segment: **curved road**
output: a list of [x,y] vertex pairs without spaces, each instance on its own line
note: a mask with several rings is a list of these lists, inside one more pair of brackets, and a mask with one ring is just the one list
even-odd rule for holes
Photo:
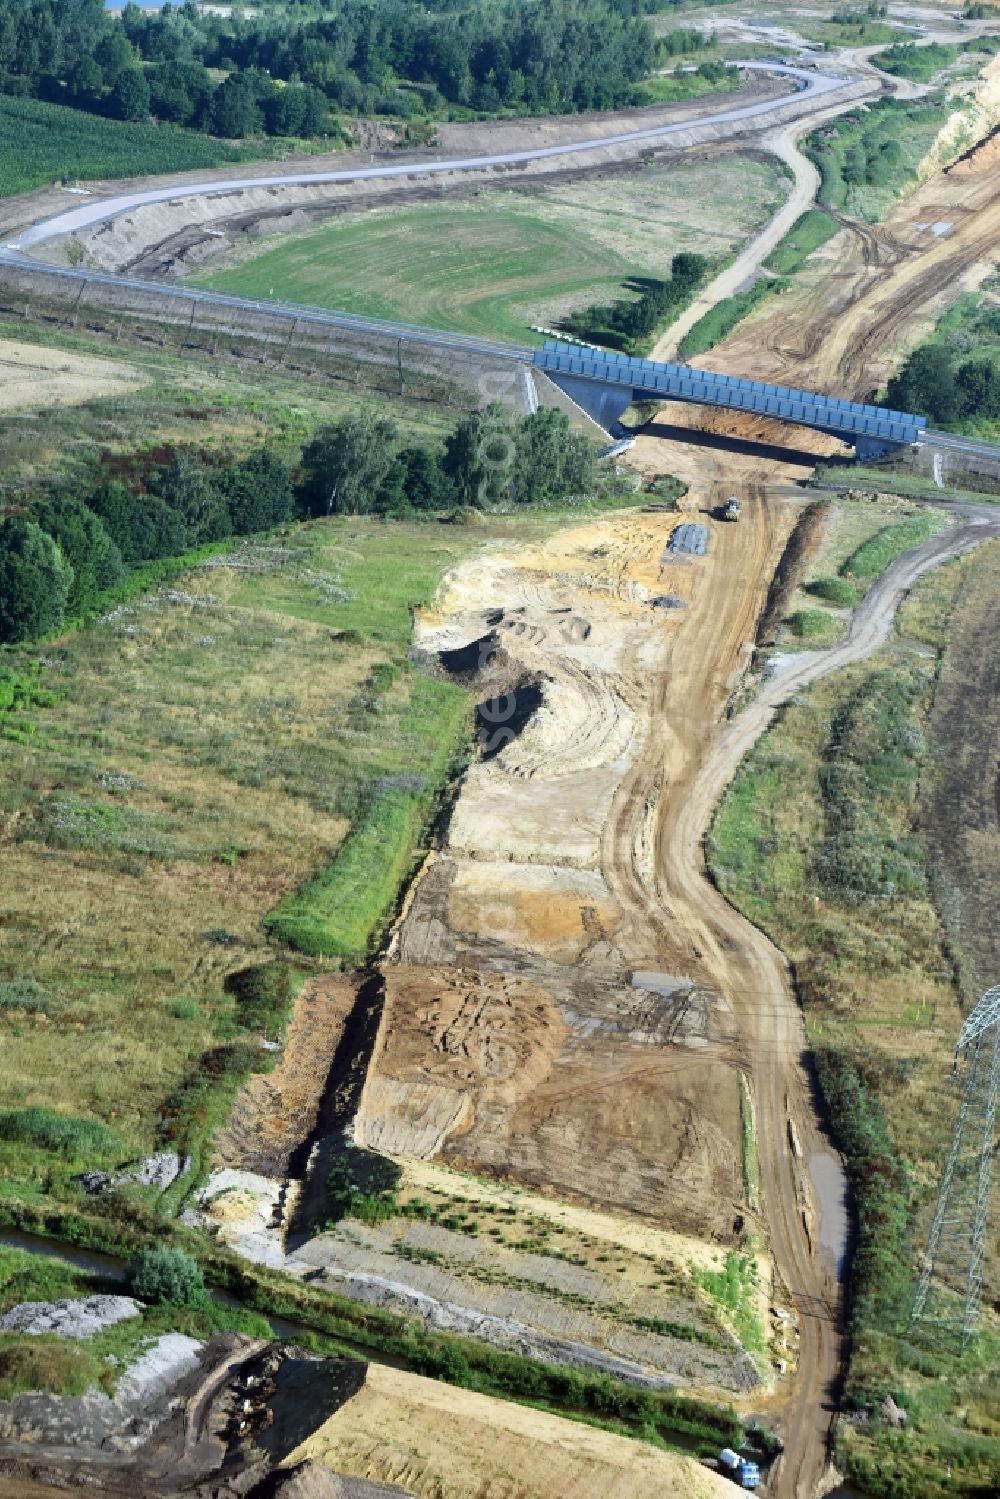
[[28,228],[0,248],[0,259],[32,248],[63,234],[75,232],[146,205],[259,188],[317,184],[332,184],[417,175],[466,172],[525,164],[604,148],[660,139],[701,126],[734,124],[775,113],[793,100],[824,95],[856,85],[857,79],[810,71],[789,65],[747,61],[738,66],[789,77],[797,84],[796,92],[703,116],[629,132],[507,153],[328,172],[302,172],[200,182],[126,194],[82,204]]
[[[832,1387],[841,1366],[836,1277],[817,1243],[816,1227],[802,1212],[812,1195],[806,1162],[826,1145],[816,1126],[802,1055],[808,1050],[803,1024],[785,958],[763,933],[734,910],[707,877],[703,845],[713,812],[745,756],[770,725],[776,711],[790,696],[835,671],[870,656],[890,638],[898,606],[917,581],[929,571],[1000,535],[1000,515],[978,510],[966,513],[963,523],[897,559],[854,612],[846,639],[829,650],[796,656],[737,717],[721,725],[708,752],[690,780],[683,797],[672,798],[661,825],[657,864],[661,893],[732,997],[751,1062],[764,1210],[774,1258],[799,1313],[800,1345],[795,1410],[786,1428],[785,1449],[768,1486],[775,1499],[808,1499],[816,1492],[825,1467],[832,1412]],[[802,1156],[789,1149],[788,1122],[793,1125]],[[756,1002],[761,993],[772,997],[765,1007]]]

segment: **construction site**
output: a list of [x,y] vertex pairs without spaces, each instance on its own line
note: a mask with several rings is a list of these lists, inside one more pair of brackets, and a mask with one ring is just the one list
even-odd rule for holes
[[[142,637],[187,663],[162,744],[187,759],[126,758],[113,739],[111,657],[87,657],[95,730],[86,778],[128,773],[140,799],[169,781],[193,823],[212,819],[188,725],[224,630],[277,648],[266,691],[299,648],[312,680],[289,674],[272,732],[322,747],[355,722],[393,628],[409,632],[393,660],[464,701],[470,727],[365,957],[291,956],[297,995],[267,1063],[235,1087],[199,1161],[142,1124],[168,1171],[106,1176],[53,1197],[12,1184],[0,1242],[121,1301],[129,1255],[161,1212],[221,1303],[269,1319],[253,1333],[155,1324],[112,1388],[13,1384],[0,1405],[0,1496],[62,1493],[329,1496],[724,1496],[740,1485],[782,1499],[989,1494],[1000,1481],[1000,1277],[990,1170],[1000,1058],[991,878],[1000,844],[998,667],[991,640],[1000,568],[1000,451],[994,432],[886,410],[885,387],[958,305],[1000,317],[1000,61],[990,54],[957,83],[907,185],[876,215],[829,206],[808,138],[924,87],[879,69],[876,45],[817,44],[818,11],[782,5],[691,13],[751,57],[737,92],[613,113],[446,124],[421,151],[362,150],[261,168],[41,189],[0,201],[0,421],[11,480],[31,482],[17,423],[91,404],[103,453],[115,453],[125,409],[184,381],[203,430],[267,432],[269,384],[288,430],[305,433],[322,402],[362,402],[436,438],[452,415],[498,402],[520,417],[551,406],[605,454],[616,502],[528,520],[451,522],[430,540],[400,625],[350,623],[351,603],[404,564],[383,542],[394,522],[348,517],[316,562],[290,531],[166,581],[187,634],[156,610],[109,615],[129,692],[153,681]],[[342,807],[281,825],[289,852],[255,865],[257,845],[276,840],[275,773],[244,764],[227,785],[249,819],[210,867],[121,864],[138,948],[147,917],[161,955],[175,905],[191,953],[183,993],[275,954],[264,915],[347,844]],[[649,367],[681,366],[826,403],[787,419],[708,396],[646,398],[635,359],[612,418],[530,341],[613,282],[618,255],[660,273],[725,217],[738,180],[744,187],[704,284],[643,352]],[[525,341],[515,345],[491,302],[489,264],[459,299],[378,288],[351,305],[322,300],[337,244],[321,238],[430,211],[473,215],[469,245],[540,213],[555,234],[576,212],[601,254],[538,288],[519,266],[501,300]],[[83,941],[103,875],[88,848],[52,842],[35,863],[30,801],[75,786],[64,747],[5,809],[14,932],[27,929],[31,882],[63,879],[86,892],[71,918],[37,907],[46,955]],[[41,1026],[23,1006],[11,1042],[12,1100],[36,1107],[70,1022]],[[891,5],[886,23],[927,46],[1000,39],[997,17]],[[0,1314],[0,1377],[13,1333],[63,1334],[24,1312],[17,1262]],[[785,275],[768,266],[805,215],[822,209],[830,232]],[[912,421],[872,450],[829,414],[839,406]],[[218,739],[256,733],[273,704],[246,656],[247,727],[212,718]],[[683,343],[717,308],[744,297],[743,314],[696,356]],[[217,394],[223,380],[260,383],[236,417]],[[185,443],[181,405],[143,442]],[[41,755],[52,745],[58,697],[38,708]],[[64,687],[77,739],[90,733],[86,708]],[[181,1113],[167,1062],[152,1085]],[[0,980],[28,947],[12,935]],[[123,1179],[149,1190],[119,1207]],[[625,245],[623,208],[644,224]],[[80,994],[101,966],[88,948]],[[567,1383],[532,1387],[532,1366]]]

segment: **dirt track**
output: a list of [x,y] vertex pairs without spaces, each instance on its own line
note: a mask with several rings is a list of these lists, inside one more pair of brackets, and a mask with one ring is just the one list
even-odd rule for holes
[[800,1312],[801,1347],[797,1401],[803,1418],[788,1423],[785,1453],[770,1486],[773,1493],[794,1496],[813,1494],[824,1466],[831,1396],[830,1380],[839,1365],[835,1283],[816,1253],[802,1210],[809,1191],[801,1160],[788,1150],[787,1120],[792,1120],[805,1159],[824,1146],[815,1129],[807,1078],[799,1060],[806,1042],[785,959],[763,935],[737,914],[707,880],[701,843],[716,804],[740,763],[782,702],[814,681],[871,654],[889,637],[899,602],[925,572],[1000,534],[1000,518],[966,524],[935,538],[895,563],[858,609],[846,642],[830,651],[803,655],[766,687],[740,715],[720,728],[705,759],[680,793],[668,801],[660,833],[659,862],[663,897],[683,919],[709,968],[729,987],[752,1057],[761,1161],[764,1204],[775,1262],[790,1281],[788,1289]]
[[[835,1268],[821,1251],[812,1157],[829,1151],[816,1125],[803,1058],[806,1037],[782,955],[722,899],[706,878],[701,842],[713,809],[740,761],[789,694],[877,649],[891,629],[896,607],[921,573],[1000,533],[1000,520],[968,522],[900,560],[868,596],[842,646],[802,655],[730,721],[723,712],[742,675],[770,577],[803,497],[785,482],[801,472],[758,445],[787,437],[779,429],[728,417],[700,419],[705,428],[758,446],[743,453],[675,444],[653,429],[632,450],[640,467],[689,478],[688,509],[712,506],[735,488],[747,502],[740,526],[712,525],[709,557],[664,569],[659,556],[672,519],[629,515],[564,533],[534,553],[481,560],[457,574],[417,636],[425,650],[453,650],[497,629],[518,669],[543,682],[542,702],[519,739],[469,772],[444,849],[416,886],[388,972],[387,1024],[358,1120],[359,1139],[405,1159],[443,1158],[458,1168],[508,1177],[552,1198],[589,1203],[726,1242],[725,1214],[742,1205],[733,1178],[735,1069],[752,1079],[766,1225],[779,1294],[795,1303],[801,1340],[797,1368],[769,1405],[786,1445],[768,1490],[784,1499],[809,1499],[822,1478],[841,1352]],[[976,275],[1000,236],[1000,192],[987,157],[926,186],[881,229],[852,224],[833,244],[849,263],[831,257],[806,288],[756,319],[706,361],[719,368],[860,392],[879,382],[900,337],[962,276]],[[683,978],[703,1007],[695,1032],[679,1037],[670,1027],[680,1007],[636,1001],[630,979],[636,971]],[[662,588],[686,606],[669,617],[650,615],[650,595]],[[952,214],[954,232],[933,238],[917,224]]]
[[[904,348],[912,345],[947,303],[992,272],[1000,239],[1000,175],[997,171],[995,139],[947,171],[935,175],[876,226],[845,220],[844,229],[815,257],[815,269],[801,278],[801,286],[752,315],[722,346],[699,359],[706,367],[739,371],[745,375],[857,397],[868,395],[884,382]],[[1000,111],[1000,62],[996,60],[985,69],[984,108]],[[932,232],[932,225],[949,225],[940,233]]]

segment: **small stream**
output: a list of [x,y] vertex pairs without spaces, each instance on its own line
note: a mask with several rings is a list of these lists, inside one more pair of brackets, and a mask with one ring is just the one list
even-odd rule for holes
[[[46,1236],[36,1235],[13,1229],[0,1230],[0,1245],[42,1257],[55,1258],[79,1270],[118,1285],[124,1285],[127,1280],[126,1260],[97,1251],[76,1247]],[[227,1292],[209,1288],[209,1294],[216,1303],[228,1307],[254,1311],[266,1320],[277,1338],[295,1340],[316,1330],[281,1317],[247,1308],[238,1299]],[[357,1355],[368,1360],[371,1356],[369,1352],[357,1348]],[[390,1362],[382,1357],[381,1362]]]

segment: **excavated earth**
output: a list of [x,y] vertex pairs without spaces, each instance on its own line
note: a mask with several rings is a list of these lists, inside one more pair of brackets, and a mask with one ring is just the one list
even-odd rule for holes
[[[877,390],[897,366],[901,354],[930,331],[937,316],[963,292],[973,290],[995,270],[1000,233],[1000,178],[997,137],[994,130],[950,167],[932,176],[876,226],[851,220],[814,257],[794,289],[755,312],[721,347],[699,358],[705,368],[733,370],[755,378],[865,399]],[[1000,62],[998,58],[985,69],[978,97],[979,109],[995,121],[1000,111]]]
[[[375,1304],[415,1313],[433,1327],[472,1332],[500,1346],[648,1382],[748,1392],[762,1377],[717,1308],[693,1282],[690,1262],[715,1266],[754,1229],[744,1204],[739,1068],[747,1056],[729,996],[706,974],[682,924],[647,916],[655,893],[655,784],[622,837],[614,836],[636,773],[667,746],[685,763],[741,681],[771,572],[798,513],[789,493],[748,488],[749,525],[732,526],[715,518],[725,487],[719,480],[677,514],[629,512],[563,530],[543,546],[475,557],[448,576],[433,607],[416,620],[416,648],[428,666],[478,690],[482,754],[465,775],[443,837],[414,884],[378,978],[317,980],[300,1004],[280,1067],[242,1090],[202,1206],[222,1237],[247,1253]],[[442,1167],[429,1191],[444,1205],[465,1202],[472,1181],[494,1181],[505,1209],[528,1215],[523,1239],[471,1234],[447,1218],[396,1217],[374,1229],[350,1221],[314,1237],[301,1230],[321,1198],[324,1173],[348,1140],[404,1166],[408,1201],[427,1197],[423,1165]],[[591,1214],[577,1243],[547,1237],[558,1204]],[[708,533],[704,555],[671,551],[674,530],[695,523]],[[679,697],[662,713],[659,694],[689,657]],[[759,1311],[766,1318],[771,1268],[760,1261]],[[650,1246],[626,1251],[632,1224],[646,1225]],[[305,1141],[313,1142],[304,1199],[299,1194]],[[657,607],[667,595],[685,607]]]

